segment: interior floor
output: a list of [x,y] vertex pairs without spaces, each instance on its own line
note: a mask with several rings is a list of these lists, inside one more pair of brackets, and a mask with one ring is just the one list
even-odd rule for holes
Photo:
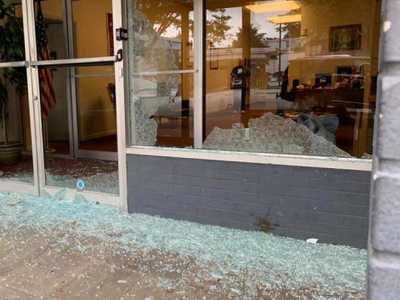
[[[118,192],[118,161],[109,161],[94,159],[69,159],[54,157],[45,159],[46,176],[47,184],[51,186],[55,186],[63,188],[77,188],[77,183],[79,179],[85,184],[79,189],[84,190],[117,194]],[[33,182],[33,165],[31,156],[24,156],[18,163],[11,165],[0,165],[1,177],[6,179],[31,183]]]

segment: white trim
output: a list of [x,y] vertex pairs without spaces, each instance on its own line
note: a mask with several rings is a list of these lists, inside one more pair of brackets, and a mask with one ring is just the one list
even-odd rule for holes
[[194,102],[193,106],[194,114],[193,124],[194,136],[194,148],[202,148],[203,138],[203,71],[203,56],[204,48],[203,50],[204,20],[204,0],[194,0],[194,34],[193,32],[194,40],[194,68],[196,71],[194,75],[194,80],[193,84],[194,90]]
[[[114,65],[115,81],[116,103],[116,118],[117,132],[118,154],[118,169],[119,191],[119,206],[121,210],[128,211],[127,184],[127,175],[126,152],[126,135],[125,102],[124,66],[124,60],[119,61],[115,61]],[[113,22],[113,30],[115,34],[117,28],[122,28],[123,24],[122,15],[123,11],[122,6],[122,0],[112,0]],[[123,41],[118,41],[114,33],[114,53],[117,57],[118,50],[123,50],[124,45]],[[123,51],[123,54],[126,55],[127,51]]]
[[28,80],[28,86],[30,97],[31,97],[30,102],[33,106],[30,112],[32,120],[31,124],[32,134],[32,147],[33,157],[37,157],[35,165],[37,168],[34,174],[38,177],[37,182],[38,182],[37,187],[38,192],[40,195],[40,189],[45,186],[46,179],[44,159],[44,153],[42,129],[41,107],[40,96],[40,86],[38,68],[34,68],[31,63],[37,61],[38,58],[37,53],[37,49],[35,25],[35,12],[33,0],[27,0],[27,28],[25,34],[28,34],[29,38],[29,47],[28,51],[29,55],[29,63],[27,68],[29,72],[30,80]]
[[[36,137],[37,131],[35,113],[35,98],[34,87],[35,89],[33,68],[29,66],[26,61],[27,85],[29,115],[31,134],[31,147],[33,170],[33,182],[34,194],[39,195],[40,191],[40,175],[41,170],[40,157],[37,151],[37,141]],[[22,3],[23,23],[24,29],[25,56],[27,61],[32,61],[32,56],[36,56],[36,46],[34,36],[35,32],[34,27],[32,29],[32,24],[34,24],[34,17],[32,21],[32,15],[34,12],[32,0],[23,0]]]
[[76,195],[80,195],[84,197],[86,199],[93,202],[97,202],[103,204],[115,207],[118,207],[119,200],[119,196],[117,195],[110,194],[98,192],[86,191],[81,192],[71,188],[48,186],[45,187],[41,189],[41,193],[48,193],[46,194],[54,195],[61,190],[65,190],[66,192],[66,198],[70,199],[74,199]]
[[141,146],[133,146],[127,148],[126,153],[133,155],[140,155],[166,157],[204,160],[223,161],[248,163],[272,165],[278,165],[306,167],[349,170],[368,171],[372,171],[372,161],[368,160],[348,158],[326,157],[317,157],[297,155],[270,154],[264,153],[252,153],[195,149],[185,149]]
[[[79,137],[78,114],[76,90],[76,83],[74,78],[75,72],[75,67],[71,67],[67,69],[67,79],[66,83],[67,91],[68,115],[69,141],[70,154],[74,159],[77,155],[79,146]],[[63,25],[65,33],[66,45],[66,51],[67,57],[74,57],[74,41],[72,7],[72,1],[64,0],[64,23]]]
[[1,179],[0,182],[0,192],[14,192],[23,193],[36,194],[34,185],[32,184],[22,182],[11,180],[5,179],[7,180]]

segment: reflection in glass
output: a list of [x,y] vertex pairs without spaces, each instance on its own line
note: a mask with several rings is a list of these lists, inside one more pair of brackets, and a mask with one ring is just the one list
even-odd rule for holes
[[27,182],[31,183],[33,179],[32,148],[28,101],[26,70],[23,66],[22,68],[8,68],[0,69],[0,180],[11,180]]
[[21,1],[0,1],[0,62],[7,62],[24,61],[25,59],[24,37],[23,28],[23,24],[21,8]]
[[[43,1],[35,0],[35,11],[36,31],[37,47],[39,60],[54,59],[79,58],[96,57],[113,56],[113,34],[112,11],[112,0],[82,0],[78,1],[64,0],[51,0]],[[46,42],[48,49],[47,53],[43,52],[43,46]],[[72,10],[65,10],[68,6]]]
[[193,69],[193,3],[189,1],[131,0],[129,4],[129,8],[130,64],[129,69],[131,89],[129,110],[130,115],[131,143],[136,145],[189,147],[193,145],[193,111],[192,107],[193,75],[189,73],[183,73],[179,71]]
[[45,157],[46,180],[48,185],[72,188],[77,188],[78,179],[84,181],[84,190],[111,193],[118,193],[117,139],[116,134],[114,69],[110,66],[95,66],[97,67],[61,68],[40,68],[39,73],[42,78],[40,86],[41,96],[43,134]]
[[370,157],[372,150],[373,117],[375,112],[379,21],[379,9],[372,0],[366,1],[353,0],[345,1],[271,1],[233,2],[208,0],[207,4],[206,21],[206,103],[205,112],[206,116],[204,148],[241,151],[345,157]]

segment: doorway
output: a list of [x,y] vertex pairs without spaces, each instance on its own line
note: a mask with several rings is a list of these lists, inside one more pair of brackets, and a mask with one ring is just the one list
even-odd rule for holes
[[43,2],[36,0],[33,4],[35,16],[36,52],[36,71],[39,81],[37,88],[40,95],[40,117],[42,144],[44,160],[43,164],[45,185],[54,187],[69,188],[85,191],[119,194],[118,171],[115,75],[114,71],[113,4],[111,0],[96,1],[92,0],[73,1],[69,0],[50,0]]
[[19,67],[25,77],[25,100],[21,97],[17,97],[18,91],[14,85],[7,93],[16,100],[12,107],[20,112],[21,118],[13,131],[13,143],[21,148],[22,155],[13,161],[9,159],[7,168],[2,166],[0,174],[17,183],[24,182],[31,186],[36,193],[46,192],[56,192],[62,189],[73,190],[103,198],[111,204],[120,205],[125,193],[120,191],[120,176],[125,173],[124,140],[123,96],[124,92],[123,77],[115,74],[122,74],[123,63],[122,59],[116,60],[116,49],[122,49],[122,43],[114,38],[114,29],[121,26],[121,2],[113,0],[45,0],[30,0],[11,4],[15,13],[12,17],[21,23],[22,47],[25,51],[18,62],[0,62],[0,68]]

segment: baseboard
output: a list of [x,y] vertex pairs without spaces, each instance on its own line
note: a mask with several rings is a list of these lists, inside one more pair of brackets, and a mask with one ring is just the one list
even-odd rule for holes
[[117,134],[117,130],[115,129],[110,129],[112,130],[108,130],[97,132],[92,133],[88,135],[85,135],[85,137],[81,137],[81,141],[84,142],[104,137],[115,135]]

